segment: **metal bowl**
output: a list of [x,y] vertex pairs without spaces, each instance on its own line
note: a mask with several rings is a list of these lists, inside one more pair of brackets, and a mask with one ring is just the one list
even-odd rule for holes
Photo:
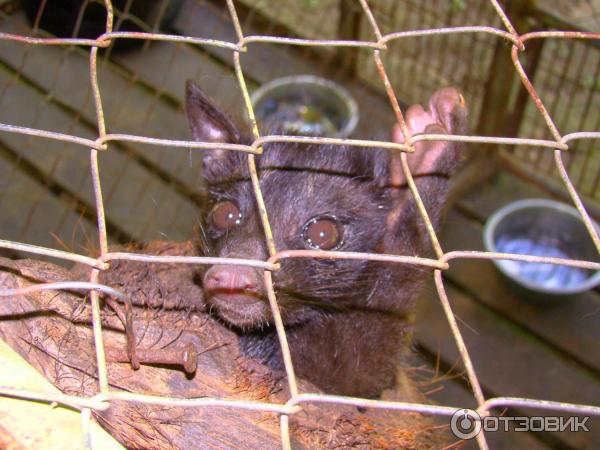
[[[598,253],[588,232],[576,209],[562,203],[545,199],[524,199],[510,204],[496,211],[488,220],[484,228],[484,244],[487,251],[596,261],[600,260]],[[593,288],[600,283],[600,271],[596,271],[552,264],[504,260],[492,260],[497,268],[507,277],[527,292],[533,294],[537,297],[571,296]],[[595,228],[600,231],[598,225],[594,222]]]
[[308,75],[302,75],[275,79],[263,85],[251,95],[251,99],[257,119],[263,132],[268,132],[273,129],[281,130],[287,134],[296,135],[331,137],[347,137],[353,132],[358,122],[359,116],[357,104],[348,91],[330,80]]

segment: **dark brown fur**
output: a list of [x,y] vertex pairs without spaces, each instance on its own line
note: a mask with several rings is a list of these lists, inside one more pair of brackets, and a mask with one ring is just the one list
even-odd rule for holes
[[[410,330],[412,311],[428,270],[413,265],[349,260],[291,258],[282,260],[280,270],[272,273],[278,302],[281,309],[296,373],[314,383],[327,392],[373,398],[394,384],[395,373]],[[285,144],[268,144],[257,161],[260,183],[277,249],[306,249],[301,229],[312,217],[334,217],[343,231],[343,242],[337,250],[427,256],[431,251],[431,242],[403,176],[399,185],[391,187],[392,152],[383,149]],[[248,171],[247,154],[233,151],[213,150],[206,152],[203,162],[209,202],[203,216],[201,252],[205,255],[266,260],[268,254]],[[277,369],[282,369],[280,350],[259,271],[238,266],[215,266],[203,272],[207,306],[240,334],[245,352]],[[450,177],[457,165],[458,153],[455,143],[425,142],[417,145],[417,153],[408,157],[412,173],[434,226],[438,228]],[[466,121],[466,110],[457,90],[448,88],[435,94],[430,103],[430,113],[413,106],[406,116],[412,133],[463,133]],[[195,84],[189,83],[187,89],[187,112],[194,138],[198,141],[248,143],[227,116],[216,108]],[[217,230],[206,216],[212,205],[225,199],[233,201],[242,213],[241,224],[224,232]]]

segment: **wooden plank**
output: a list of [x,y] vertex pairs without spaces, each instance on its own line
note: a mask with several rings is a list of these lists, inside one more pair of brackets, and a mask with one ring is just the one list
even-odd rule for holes
[[[472,293],[475,298],[507,317],[594,370],[600,372],[600,350],[596,344],[600,338],[600,330],[595,319],[600,308],[600,295],[595,291],[589,291],[576,298],[555,306],[537,304],[520,297],[524,294],[515,292],[491,262],[463,259],[453,261],[447,275],[453,282]],[[482,240],[482,223],[497,209],[515,200],[525,198],[548,198],[548,195],[506,172],[500,172],[497,176],[472,191],[459,202],[459,210],[464,211],[477,220],[469,220],[455,212],[450,213],[442,235],[442,242],[445,251],[460,250],[484,250]]]
[[[205,92],[209,93],[220,106],[227,111],[240,123],[246,119],[245,108],[239,84],[231,67],[225,67],[190,45],[156,42],[144,47],[141,51],[120,55],[114,55],[113,60],[138,80],[153,87],[157,92],[166,93],[182,108],[184,101],[185,82],[189,79],[194,80]],[[159,72],[155,67],[164,67]],[[256,84],[250,83],[251,87],[255,88]]]
[[[274,31],[269,30],[271,34],[310,39],[339,39],[337,27],[340,21],[340,9],[337,0],[322,0],[318,2],[298,2],[294,1],[266,2],[262,0],[242,0],[236,5],[239,15],[242,4],[254,12],[262,15]],[[356,3],[356,8],[362,12],[360,5]]]
[[[544,340],[548,344],[566,353],[568,357],[600,373],[600,349],[597,344],[600,340],[600,328],[597,323],[600,299],[594,291],[584,293],[577,298],[567,300],[555,305],[536,303],[522,297],[521,293],[517,293],[490,261],[471,259],[457,259],[450,262],[450,268],[445,274],[450,280],[472,295],[479,302],[518,324],[529,332]],[[448,219],[441,238],[444,251],[465,250],[484,250],[482,242],[482,227],[477,223],[466,219],[453,211],[448,215]]]
[[[98,65],[98,77],[107,129],[107,133],[122,133],[169,139],[190,140],[187,122],[182,109],[161,100],[160,94],[153,93],[136,82],[136,77],[123,72],[108,62],[101,60]],[[21,73],[49,93],[48,99],[52,101],[56,100],[81,115],[81,123],[87,125],[97,137],[96,118],[89,80],[89,54],[73,47],[32,46],[6,41],[0,48],[0,58],[13,68],[18,68]],[[133,144],[129,143],[124,147],[131,152],[131,157],[140,158],[154,165],[190,186],[196,186],[198,178],[198,168],[195,156],[190,158],[189,151],[159,146]],[[8,21],[3,24],[3,31],[11,33],[24,32],[18,22]],[[184,85],[179,96],[183,96]],[[167,66],[164,62],[158,67]],[[156,65],[151,70],[156,71]]]
[[495,176],[471,191],[462,198],[459,202],[460,207],[482,223],[494,212],[498,209],[514,201],[525,198],[551,198],[548,194],[540,190],[505,171],[499,171]]
[[[195,207],[192,202],[176,193],[163,182],[136,163],[134,159],[120,152],[111,151],[100,154],[99,161],[107,218],[138,240],[164,237],[181,239],[189,236],[195,219]],[[85,147],[46,139],[27,137],[12,133],[3,133],[2,140],[50,178],[57,180],[90,204],[95,205],[90,174],[89,152]],[[77,118],[69,115],[52,103],[48,103],[41,94],[31,87],[22,83],[14,83],[13,75],[5,70],[0,70],[0,84],[7,87],[0,101],[0,122],[68,133],[91,139],[96,137],[93,132],[80,124]]]
[[[447,282],[446,289],[464,339],[479,379],[486,392],[495,396],[513,396],[585,404],[598,404],[600,400],[600,380],[567,361],[549,347],[540,344],[538,340],[529,336],[511,322],[506,320],[464,295]],[[460,358],[435,291],[432,287],[418,305],[416,340],[433,354],[439,352],[446,364],[452,364]],[[593,448],[600,438],[600,416],[589,419],[590,433],[568,433],[544,435],[548,440],[564,442],[575,448]],[[536,415],[552,415],[552,413],[536,411]]]
[[[41,180],[35,180],[23,173],[14,162],[9,162],[0,156],[0,209],[2,213],[0,217],[0,239],[9,240],[86,254],[92,249],[97,247],[97,232],[93,224],[77,215],[73,210],[72,206],[53,195],[45,188]],[[33,257],[29,254],[25,257]]]
[[[419,386],[420,390],[432,403],[447,406],[455,406],[459,408],[476,408],[476,403],[473,394],[459,378],[443,379],[444,371],[437,373],[435,367],[436,361],[432,361],[418,354],[413,354],[409,356],[408,366],[419,372],[415,377],[422,382]],[[537,439],[533,433],[520,433],[512,431],[507,432],[487,433],[486,438],[491,449],[496,450],[510,450],[517,448],[535,450],[547,450],[551,448],[543,442]],[[466,445],[460,449],[469,450],[477,450],[476,441],[465,441]],[[449,419],[440,418],[437,423],[444,424],[449,424]]]

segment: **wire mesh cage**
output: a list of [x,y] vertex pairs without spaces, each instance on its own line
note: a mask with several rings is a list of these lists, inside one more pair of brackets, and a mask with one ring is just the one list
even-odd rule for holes
[[[202,202],[199,196],[202,151],[221,148],[222,144],[191,141],[184,113],[183,88],[187,79],[194,79],[205,92],[215,92],[221,106],[239,122],[249,123],[253,144],[232,146],[230,150],[247,152],[250,167],[266,142],[306,142],[307,138],[260,134],[249,95],[266,82],[284,76],[307,74],[333,79],[352,93],[364,118],[349,139],[311,138],[313,142],[356,147],[388,145],[404,161],[417,142],[440,136],[415,135],[402,144],[385,143],[380,134],[397,123],[408,133],[404,119],[407,105],[419,102],[442,85],[458,85],[469,102],[471,133],[442,139],[464,142],[472,155],[470,185],[500,167],[509,168],[518,176],[575,205],[597,250],[600,240],[592,219],[597,216],[599,166],[594,150],[600,137],[598,108],[600,55],[594,20],[574,22],[562,16],[563,8],[534,6],[527,2],[398,2],[358,0],[272,2],[253,0],[234,2],[156,0],[150,2],[89,0],[64,2],[66,17],[54,22],[61,7],[50,1],[7,1],[0,3],[0,206],[0,249],[11,257],[36,257],[70,266],[73,262],[89,266],[91,274],[86,282],[66,279],[22,289],[0,289],[0,296],[12,297],[36,290],[85,290],[91,298],[97,363],[98,395],[91,398],[0,388],[3,395],[59,403],[81,408],[84,436],[89,430],[91,411],[105,409],[111,401],[143,402],[186,407],[235,407],[275,413],[281,428],[281,446],[290,448],[289,418],[301,412],[303,405],[321,402],[451,417],[458,408],[473,408],[482,417],[506,408],[600,416],[598,396],[586,402],[513,396],[485,390],[478,375],[489,370],[474,362],[455,311],[459,307],[463,320],[470,310],[453,301],[443,277],[452,265],[483,264],[482,260],[501,259],[548,263],[598,271],[599,262],[443,248],[405,162],[405,175],[433,244],[434,256],[362,254],[348,255],[341,252],[283,252],[274,245],[268,212],[256,191],[269,254],[268,260],[242,262],[265,271],[265,283],[283,353],[290,394],[286,404],[260,404],[244,400],[163,398],[113,391],[109,386],[100,319],[100,293],[126,301],[124,294],[99,282],[100,273],[119,261],[131,260],[157,264],[214,264],[215,258],[141,255],[135,246],[154,239],[189,240]],[[299,392],[271,277],[285,258],[321,258],[360,259],[417,265],[428,270],[447,322],[442,340],[453,345],[472,395],[470,404],[439,405],[405,402],[390,402]],[[567,440],[567,445],[593,448],[594,436]],[[595,381],[600,369],[584,358],[580,364]],[[488,449],[489,433],[477,434],[477,446]],[[112,244],[131,244],[132,252],[112,252]],[[596,3],[573,1],[576,12]],[[483,292],[485,281],[465,278]],[[456,227],[459,238],[471,231]],[[469,215],[481,213],[476,204]]]

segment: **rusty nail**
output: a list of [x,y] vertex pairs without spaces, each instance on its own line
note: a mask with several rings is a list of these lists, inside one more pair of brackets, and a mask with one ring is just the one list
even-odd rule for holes
[[137,351],[135,342],[136,342],[135,334],[133,326],[133,308],[130,297],[126,297],[124,302],[125,304],[125,312],[124,315],[118,303],[110,297],[107,297],[106,301],[110,307],[114,310],[119,318],[123,323],[126,335],[128,361],[130,362],[133,369],[138,371],[140,364],[136,351]]
[[[198,353],[193,343],[188,343],[183,348],[157,349],[137,349],[136,354],[137,358],[140,363],[151,364],[162,364],[183,366],[184,371],[188,374],[192,374],[196,371],[197,365],[197,357]],[[122,349],[111,348],[107,348],[107,361],[114,362],[130,362],[128,352]]]

